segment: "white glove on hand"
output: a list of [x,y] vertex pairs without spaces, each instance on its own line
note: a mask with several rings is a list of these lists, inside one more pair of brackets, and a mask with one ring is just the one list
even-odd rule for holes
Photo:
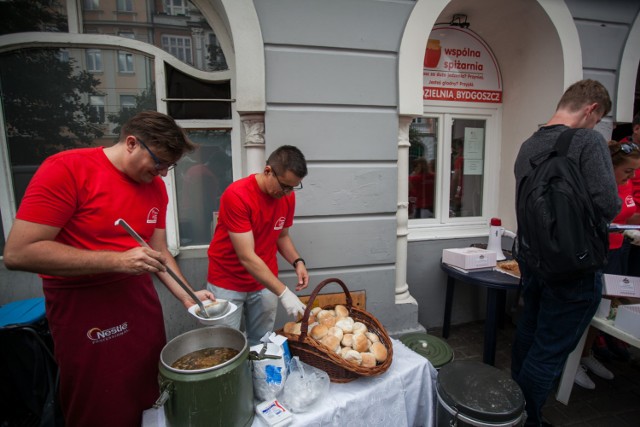
[[640,230],[625,230],[623,233],[626,238],[630,239],[630,240],[633,245],[637,245],[640,246]]
[[290,316],[294,316],[303,315],[306,307],[295,294],[290,291],[287,287],[284,292],[279,296],[280,301],[287,312]]

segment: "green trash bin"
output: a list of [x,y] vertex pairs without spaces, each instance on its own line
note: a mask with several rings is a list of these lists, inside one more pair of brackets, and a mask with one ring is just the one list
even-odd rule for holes
[[441,338],[425,333],[409,333],[400,337],[400,341],[412,350],[428,359],[434,368],[438,369],[452,361],[454,357],[453,351],[449,345]]

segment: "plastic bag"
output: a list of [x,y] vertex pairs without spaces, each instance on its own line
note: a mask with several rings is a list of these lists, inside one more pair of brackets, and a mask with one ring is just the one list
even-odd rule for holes
[[289,375],[285,382],[284,388],[279,398],[283,405],[295,413],[304,412],[311,408],[313,404],[328,393],[330,384],[330,380],[327,373],[317,368],[311,366],[299,360],[299,356],[295,356],[291,359]]
[[[262,360],[252,360],[252,371],[254,395],[258,400],[263,401],[275,399],[278,393],[283,389],[287,375],[287,368],[283,347],[270,342],[265,344],[267,348],[264,354],[279,357],[276,359],[267,358]],[[263,343],[249,348],[259,354],[263,347]]]

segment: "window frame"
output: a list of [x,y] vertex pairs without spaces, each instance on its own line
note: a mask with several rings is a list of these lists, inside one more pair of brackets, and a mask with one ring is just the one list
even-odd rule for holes
[[[437,212],[435,218],[408,219],[408,241],[436,240],[443,239],[486,236],[489,219],[497,214],[499,201],[498,192],[500,172],[501,130],[502,105],[494,108],[477,108],[466,106],[434,106],[430,105],[424,107],[423,118],[438,118],[438,141],[444,143],[438,146],[436,162],[437,175],[434,202]],[[482,215],[477,217],[448,217],[450,186],[451,156],[451,127],[453,118],[460,119],[485,120],[485,147],[483,193],[482,202]]]
[[[163,34],[161,37],[161,44],[163,49],[170,54],[174,56],[181,61],[187,64],[191,65],[194,63],[193,58],[193,49],[192,40],[190,37],[171,34]],[[189,43],[189,47],[182,46],[184,47],[171,46],[171,40],[181,40]],[[174,55],[172,52],[172,48],[176,49],[176,52],[180,52],[184,51],[184,56]],[[186,58],[187,52],[188,49],[188,58]]]
[[[118,74],[125,74],[130,75],[135,73],[135,61],[133,53],[126,51],[118,50],[117,55]],[[122,69],[121,65],[125,65],[125,69]],[[122,57],[124,57],[124,61],[120,61]],[[130,63],[130,69],[127,68]]]
[[102,50],[94,48],[87,48],[85,52],[85,61],[86,61],[85,65],[87,69],[86,71],[93,73],[102,73],[103,71]]

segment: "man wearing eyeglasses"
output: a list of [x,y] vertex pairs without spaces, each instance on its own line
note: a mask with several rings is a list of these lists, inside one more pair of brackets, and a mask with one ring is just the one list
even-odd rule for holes
[[[4,249],[4,262],[7,268],[37,273],[42,277],[47,317],[54,343],[56,360],[60,371],[60,401],[67,426],[140,426],[143,410],[150,408],[158,397],[157,371],[159,355],[166,342],[162,308],[150,274],[154,273],[187,309],[196,302],[166,273],[168,266],[186,281],[167,247],[165,230],[168,197],[162,178],[184,154],[194,148],[184,132],[172,118],[157,112],[148,111],[137,114],[123,125],[119,141],[112,146],[63,151],[50,157],[41,165],[29,184]],[[114,225],[119,218],[124,219],[152,248],[141,247],[123,228]],[[209,290],[195,292],[200,300],[214,299]]]
[[240,329],[243,319],[249,345],[257,345],[266,332],[273,331],[278,301],[282,303],[288,314],[294,316],[303,314],[305,306],[299,299],[278,277],[277,252],[294,267],[297,278],[296,292],[306,288],[309,280],[305,262],[300,256],[289,234],[293,221],[296,200],[295,191],[302,188],[302,180],[307,174],[306,160],[300,150],[294,146],[284,145],[275,150],[269,157],[263,171],[235,181],[222,193],[217,225],[209,249],[208,287],[218,298],[230,300],[239,307],[228,322],[230,326]]
[[[631,242],[628,261],[628,274],[634,276],[640,276],[640,231],[634,230],[628,230],[624,232],[625,236],[629,238]],[[635,176],[630,180],[632,186],[633,196],[636,206],[636,213],[627,222],[631,224],[640,224],[640,170],[636,170]],[[632,123],[632,135],[626,137],[620,141],[626,144],[630,142],[640,146],[640,112],[634,116]]]

